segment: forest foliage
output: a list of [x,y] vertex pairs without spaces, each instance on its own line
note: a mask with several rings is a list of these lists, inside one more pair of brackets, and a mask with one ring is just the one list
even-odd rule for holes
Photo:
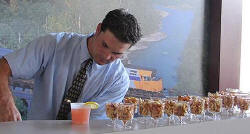
[[159,11],[155,10],[153,0],[86,0],[0,0],[0,47],[5,48],[13,49],[15,50],[23,47],[29,42],[35,38],[42,35],[53,32],[75,32],[85,34],[95,31],[97,24],[101,22],[108,11],[112,10],[116,8],[124,8],[126,9],[137,17],[139,23],[141,24],[143,35],[146,35],[155,32],[159,29],[159,25],[161,18]]

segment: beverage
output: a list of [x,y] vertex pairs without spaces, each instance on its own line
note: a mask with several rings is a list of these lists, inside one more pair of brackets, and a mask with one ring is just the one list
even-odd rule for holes
[[86,105],[83,103],[71,103],[71,107],[72,123],[75,124],[89,124],[89,120],[91,108],[90,106]]

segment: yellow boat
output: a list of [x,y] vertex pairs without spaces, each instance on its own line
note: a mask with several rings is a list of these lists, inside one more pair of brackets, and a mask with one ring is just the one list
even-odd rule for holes
[[157,79],[157,78],[152,76],[153,72],[153,71],[150,70],[140,69],[126,68],[129,75],[130,81],[130,88],[134,88],[149,91],[158,92],[163,90],[163,83],[161,78]]

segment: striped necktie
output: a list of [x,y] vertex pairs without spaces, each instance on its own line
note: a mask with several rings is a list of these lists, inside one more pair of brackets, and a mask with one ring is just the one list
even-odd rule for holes
[[[74,79],[72,83],[72,85],[68,90],[66,94],[65,94],[63,99],[58,113],[56,119],[59,120],[66,120],[68,119],[68,115],[71,111],[70,104],[71,103],[77,102],[78,99],[84,86],[86,79],[87,81],[87,76],[86,72],[90,69],[93,62],[92,59],[87,59],[82,65],[77,75]],[[83,65],[85,63],[87,64]]]

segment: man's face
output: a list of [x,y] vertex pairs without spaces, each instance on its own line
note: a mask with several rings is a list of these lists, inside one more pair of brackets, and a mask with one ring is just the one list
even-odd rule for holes
[[132,44],[120,42],[114,35],[114,34],[107,29],[105,32],[101,31],[97,31],[93,38],[92,49],[91,55],[94,59],[97,64],[102,65],[107,64],[121,57],[124,53],[131,45]]

